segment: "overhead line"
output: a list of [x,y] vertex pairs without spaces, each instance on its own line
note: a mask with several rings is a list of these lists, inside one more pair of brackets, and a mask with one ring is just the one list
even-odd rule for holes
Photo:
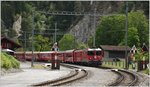
[[105,14],[97,13],[93,14],[92,12],[75,12],[63,11],[59,11],[51,12],[37,11],[38,12],[51,15],[74,15],[81,16],[85,15],[90,16],[108,16],[117,15],[117,13],[109,14]]

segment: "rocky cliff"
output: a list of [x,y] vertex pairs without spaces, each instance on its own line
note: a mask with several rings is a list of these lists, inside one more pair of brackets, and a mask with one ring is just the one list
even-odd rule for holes
[[[93,36],[94,34],[94,17],[92,16],[83,16],[83,17],[80,21],[79,20],[77,24],[76,22],[76,25],[70,27],[70,32],[68,33],[70,33],[75,36],[75,37],[78,42],[82,42],[87,43],[89,37]],[[94,14],[94,8],[98,9],[96,11],[96,13],[99,13],[103,15],[106,14],[111,14],[116,12],[120,10],[122,5],[123,5],[123,2],[106,2],[101,1],[94,3],[94,5],[90,7],[90,12],[93,12]],[[101,16],[98,17],[97,15],[95,23],[97,27],[98,24],[99,19],[100,21]]]

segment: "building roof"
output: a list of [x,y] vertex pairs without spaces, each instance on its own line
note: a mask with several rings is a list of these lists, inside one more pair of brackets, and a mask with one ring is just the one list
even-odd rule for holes
[[10,39],[6,37],[2,36],[1,37],[1,44],[3,40],[5,40],[9,41],[9,42],[14,44],[17,48],[21,47],[21,45]]
[[[107,45],[100,45],[100,46],[103,50],[112,51],[125,51],[126,49],[126,47],[124,46],[119,46]],[[128,51],[131,49],[128,45],[127,48]]]
[[3,52],[15,52],[13,50],[7,49],[2,49]]

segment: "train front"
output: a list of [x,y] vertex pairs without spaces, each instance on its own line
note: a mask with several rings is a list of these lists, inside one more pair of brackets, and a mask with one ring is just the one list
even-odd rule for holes
[[87,52],[87,57],[89,61],[89,65],[90,65],[93,66],[91,65],[97,66],[102,64],[102,60],[103,54],[102,49],[98,48],[93,48],[95,49],[88,49]]

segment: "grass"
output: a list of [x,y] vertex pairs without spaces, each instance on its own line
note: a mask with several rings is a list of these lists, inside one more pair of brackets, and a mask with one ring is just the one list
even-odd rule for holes
[[[115,61],[117,62],[111,61],[103,61],[102,66],[107,67],[119,69],[124,69],[125,67],[125,60],[120,60],[122,61]],[[133,65],[131,64],[129,64],[129,69],[133,69]],[[135,63],[135,67],[136,65],[135,70],[137,70],[137,63]]]
[[125,68],[125,62],[123,61],[119,61],[115,62],[111,61],[104,61],[102,64],[102,66],[107,67],[120,69]]
[[1,57],[0,63],[2,64],[0,64],[2,68],[6,69],[15,68],[20,68],[20,64],[18,60],[17,60],[12,56],[7,54],[7,53],[2,52],[0,53]]
[[[115,61],[103,61],[102,66],[111,68],[120,69],[124,69],[125,67],[125,60],[120,60],[122,61],[113,62]],[[136,63],[132,63],[131,65],[130,63],[129,66],[129,68],[130,70],[134,70],[138,71],[137,67],[138,69],[138,64]],[[146,69],[139,72],[141,72],[147,74],[149,74],[149,69],[148,68]],[[133,65],[132,64],[135,64],[134,67],[135,65],[135,68],[133,68]]]
[[147,67],[146,69],[141,71],[141,72],[149,75],[149,69]]
[[43,65],[39,65],[35,64],[32,68],[37,69],[44,69],[45,67]]

